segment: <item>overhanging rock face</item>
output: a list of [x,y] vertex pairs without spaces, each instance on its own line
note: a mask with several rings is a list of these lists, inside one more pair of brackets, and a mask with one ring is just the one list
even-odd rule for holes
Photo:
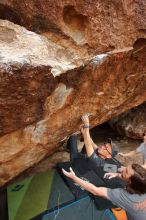
[[144,37],[146,26],[146,5],[145,0],[136,1],[126,0],[121,0],[117,1],[113,0],[100,0],[96,1],[92,0],[91,1],[87,0],[48,0],[28,0],[23,1],[17,0],[12,1],[10,0],[0,1],[0,19],[7,19],[17,24],[24,26],[28,29],[35,32],[47,34],[49,38],[52,37],[52,33],[56,34],[56,38],[54,35],[54,40],[60,41],[60,39],[65,38],[85,47],[91,52],[101,53],[116,48],[121,48],[134,45],[133,44],[137,38]]
[[0,130],[0,135],[7,133],[34,122],[37,121],[43,117],[43,103],[48,95],[54,90],[56,81],[55,76],[59,75],[73,69],[83,66],[90,57],[84,49],[68,48],[53,42],[45,37],[38,35],[10,22],[1,20],[0,23],[0,77],[0,93],[1,97],[0,104],[1,119]]
[[[146,51],[144,35],[144,26],[140,30],[134,21],[140,12],[135,13],[134,9],[129,9],[125,0],[125,4],[112,2],[112,10],[119,11],[115,8],[122,6],[123,12],[115,14],[117,20],[112,19],[108,28],[104,27],[103,34],[98,20],[102,21],[101,17],[107,15],[111,17],[107,12],[111,13],[108,4],[99,1],[99,8],[93,4],[87,6],[86,1],[69,5],[64,1],[53,1],[49,15],[49,6],[38,5],[39,1],[35,1],[37,5],[33,5],[32,1],[25,1],[28,6],[24,6],[20,1],[5,1],[5,4],[0,4],[0,10],[3,10],[2,18],[7,18],[15,22],[25,26],[31,30],[37,31],[35,27],[45,36],[38,35],[8,21],[0,21],[0,133],[0,185],[4,184],[24,170],[36,163],[46,156],[54,152],[60,144],[60,142],[72,133],[78,130],[81,123],[80,117],[84,112],[88,112],[92,113],[91,120],[91,127],[100,124],[142,103],[146,100]],[[114,21],[118,23],[118,19],[127,29],[120,27],[115,28],[112,26]],[[40,21],[40,25],[34,25],[33,20],[37,14],[39,9],[39,15],[35,21]],[[43,29],[44,21],[39,18],[43,15],[46,22],[47,28]],[[31,8],[35,9],[30,13],[24,13]],[[107,54],[102,52],[117,48]],[[82,33],[77,32],[77,23],[80,28],[78,28]],[[100,14],[93,15],[97,9]],[[61,12],[56,13],[57,8],[61,9]],[[142,27],[142,19],[138,26]],[[11,13],[6,13],[6,10],[11,10]],[[103,18],[103,24],[105,24],[106,18]],[[62,11],[62,17],[55,17],[60,15]],[[125,21],[130,18],[129,23]],[[73,26],[75,32],[71,31]],[[127,7],[127,14],[124,8]],[[102,15],[105,9],[105,15]],[[134,49],[131,47],[134,43]]]

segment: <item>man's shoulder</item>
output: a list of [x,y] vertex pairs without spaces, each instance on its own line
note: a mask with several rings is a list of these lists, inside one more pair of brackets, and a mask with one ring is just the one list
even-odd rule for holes
[[96,165],[96,166],[100,166],[104,165],[105,161],[94,152],[93,152],[91,156],[87,159],[89,159],[89,161],[92,161],[90,162]]
[[89,159],[101,159],[94,151],[91,156],[90,155]]

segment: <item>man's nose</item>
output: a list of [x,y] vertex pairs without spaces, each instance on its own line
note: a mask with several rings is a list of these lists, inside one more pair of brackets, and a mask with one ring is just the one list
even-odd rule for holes
[[102,149],[104,149],[104,146],[99,147]]
[[101,150],[105,150],[106,149],[103,145],[101,148]]

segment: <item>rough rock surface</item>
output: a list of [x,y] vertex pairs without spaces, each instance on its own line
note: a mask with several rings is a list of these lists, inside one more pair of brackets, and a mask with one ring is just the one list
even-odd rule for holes
[[119,134],[123,135],[127,135],[125,136],[130,137],[136,139],[142,139],[142,135],[145,131],[146,133],[146,102],[141,105],[130,110],[129,111],[122,114],[116,117],[111,120],[110,119],[110,124],[114,130],[115,129]]
[[[71,70],[81,66],[85,63],[87,58],[89,57],[84,49],[83,50],[72,48],[66,48],[38,35],[10,22],[1,20],[0,23],[0,123],[0,135],[10,132],[40,119],[43,114],[42,104],[47,96],[51,93],[55,85],[55,81],[54,77],[69,70]],[[60,95],[67,96],[67,93],[71,91],[64,89]]]
[[[94,1],[43,1],[29,1],[6,0],[0,2],[0,16],[4,19],[6,18],[18,24],[25,26],[30,30],[41,33],[43,36],[38,35],[8,21],[0,21],[0,136],[0,184],[2,185],[29,167],[37,163],[45,157],[53,153],[59,146],[61,141],[74,132],[79,129],[81,122],[80,117],[84,112],[88,112],[92,113],[91,120],[91,127],[100,124],[142,103],[146,100],[146,73],[145,59],[146,55],[145,32],[145,18],[144,1],[133,3],[133,1],[109,1],[98,1],[97,5]],[[101,54],[98,53],[111,50],[114,51]],[[133,49],[128,46],[135,46]]]
[[134,163],[142,165],[144,164],[144,159],[142,153],[138,153],[136,152],[132,157],[128,156],[122,156],[120,155],[116,156],[116,159],[121,162],[122,165],[124,166],[128,166],[133,164]]
[[23,1],[17,0],[0,0],[0,19],[7,19],[15,23],[23,26],[32,31],[39,33],[46,34],[51,38],[54,33],[54,40],[59,40],[63,37],[80,45],[89,49],[89,51],[99,53],[111,50],[115,48],[120,48],[132,46],[137,39],[145,36],[146,24],[146,1],[144,0],[137,1],[129,0],[97,0],[99,1],[91,0],[34,0],[27,0]]

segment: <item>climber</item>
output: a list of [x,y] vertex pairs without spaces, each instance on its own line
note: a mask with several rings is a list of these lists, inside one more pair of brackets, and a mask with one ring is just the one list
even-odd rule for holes
[[[94,168],[96,166],[103,166],[105,163],[107,159],[111,159],[118,153],[118,149],[116,145],[115,145],[109,137],[107,140],[107,142],[106,142],[100,146],[97,146],[93,141],[91,138],[90,134],[88,131],[88,135],[85,134],[84,130],[88,130],[89,131],[89,118],[88,114],[84,114],[82,117],[83,125],[81,129],[82,134],[84,139],[85,147],[84,146],[80,154],[78,153],[77,146],[77,138],[76,134],[71,135],[68,141],[68,148],[70,151],[70,157],[71,161],[79,157],[85,158],[87,157],[91,164],[93,164]],[[91,144],[88,143],[90,142]]]

